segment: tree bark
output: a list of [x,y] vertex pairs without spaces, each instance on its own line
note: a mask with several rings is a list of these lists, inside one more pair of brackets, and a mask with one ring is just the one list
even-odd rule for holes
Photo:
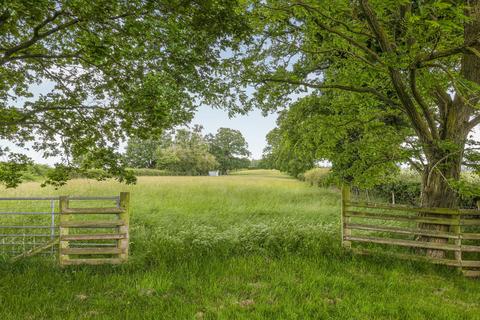
[[[434,161],[427,165],[424,171],[422,179],[422,194],[421,201],[423,207],[434,208],[455,208],[458,204],[457,193],[449,186],[448,179],[457,179],[460,175],[460,167],[458,157],[451,159],[446,158]],[[441,231],[449,231],[451,226],[445,225],[422,223],[419,228]],[[426,249],[426,254],[433,258],[444,258],[446,253],[442,250]],[[424,241],[440,243],[446,243],[449,239],[436,237],[422,237]],[[435,214],[421,214],[422,216],[437,217]]]
[[[422,193],[421,202],[423,207],[432,208],[458,208],[458,196],[456,192],[450,185],[451,180],[459,181],[461,173],[461,165],[464,154],[465,145],[468,133],[466,126],[468,119],[468,114],[462,113],[456,115],[455,119],[456,125],[453,127],[457,129],[449,132],[447,136],[443,142],[448,142],[452,144],[453,149],[430,148],[430,152],[427,156],[428,164],[424,170],[422,178]],[[448,231],[451,227],[446,225],[430,224],[421,224],[420,228],[442,231]],[[427,255],[434,258],[445,258],[445,251],[441,250],[427,250]],[[431,242],[445,243],[449,240],[445,238],[427,237],[424,239]],[[424,216],[436,217],[438,215],[432,214],[424,214]],[[461,110],[461,106],[457,106],[457,110]]]

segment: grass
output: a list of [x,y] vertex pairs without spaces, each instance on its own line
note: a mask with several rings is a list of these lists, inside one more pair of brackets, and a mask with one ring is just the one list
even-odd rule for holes
[[40,188],[38,183],[27,183],[14,190],[2,190],[2,196],[53,195],[114,195],[123,190],[130,191],[132,196],[131,241],[131,259],[127,265],[92,267],[84,266],[61,269],[51,259],[35,257],[13,264],[6,262],[0,263],[0,319],[308,319],[480,319],[480,285],[478,281],[466,279],[449,268],[380,257],[364,257],[352,255],[339,247],[339,194],[335,190],[315,188],[274,171],[257,170],[239,172],[227,177],[141,177],[136,186],[127,186],[109,181],[74,180],[59,190]]

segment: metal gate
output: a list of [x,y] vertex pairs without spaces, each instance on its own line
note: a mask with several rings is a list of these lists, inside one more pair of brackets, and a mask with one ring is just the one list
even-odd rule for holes
[[[0,255],[4,258],[19,256],[28,252],[32,252],[49,244],[58,239],[59,233],[59,197],[17,197],[15,198],[0,198]],[[73,206],[89,207],[112,206],[112,201],[117,208],[120,204],[120,196],[112,196],[110,197],[68,197]],[[46,250],[40,250],[39,254],[55,257],[58,250],[58,246],[52,245]],[[105,246],[105,243],[90,243],[81,244],[87,246]]]

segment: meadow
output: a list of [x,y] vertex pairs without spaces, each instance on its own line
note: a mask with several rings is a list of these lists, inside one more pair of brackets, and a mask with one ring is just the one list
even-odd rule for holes
[[274,171],[253,170],[220,177],[140,177],[136,185],[128,186],[111,181],[73,180],[58,190],[43,188],[36,182],[25,183],[16,189],[1,190],[1,196],[56,195],[115,195],[122,191],[131,191],[131,255],[128,264],[117,266],[82,266],[62,268],[51,258],[33,257],[14,263],[0,261],[0,319],[309,319],[480,319],[480,281],[462,277],[455,269],[416,262],[403,261],[381,256],[357,256],[341,248],[339,219],[340,197],[338,190],[314,187]]

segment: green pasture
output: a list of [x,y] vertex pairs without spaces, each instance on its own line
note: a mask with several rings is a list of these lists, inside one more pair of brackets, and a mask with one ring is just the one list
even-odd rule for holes
[[50,257],[34,257],[12,264],[5,259],[0,262],[0,319],[309,319],[480,319],[480,281],[463,278],[454,269],[415,262],[402,261],[384,257],[366,257],[352,255],[340,247],[340,196],[338,190],[313,187],[274,171],[253,170],[220,177],[178,177],[160,176],[140,177],[136,185],[128,186],[111,181],[74,180],[58,190],[40,187],[38,182],[25,183],[16,189],[2,189],[0,194],[4,197],[53,195],[115,195],[122,191],[131,191],[131,254],[129,263],[119,266],[84,266],[61,268]]

